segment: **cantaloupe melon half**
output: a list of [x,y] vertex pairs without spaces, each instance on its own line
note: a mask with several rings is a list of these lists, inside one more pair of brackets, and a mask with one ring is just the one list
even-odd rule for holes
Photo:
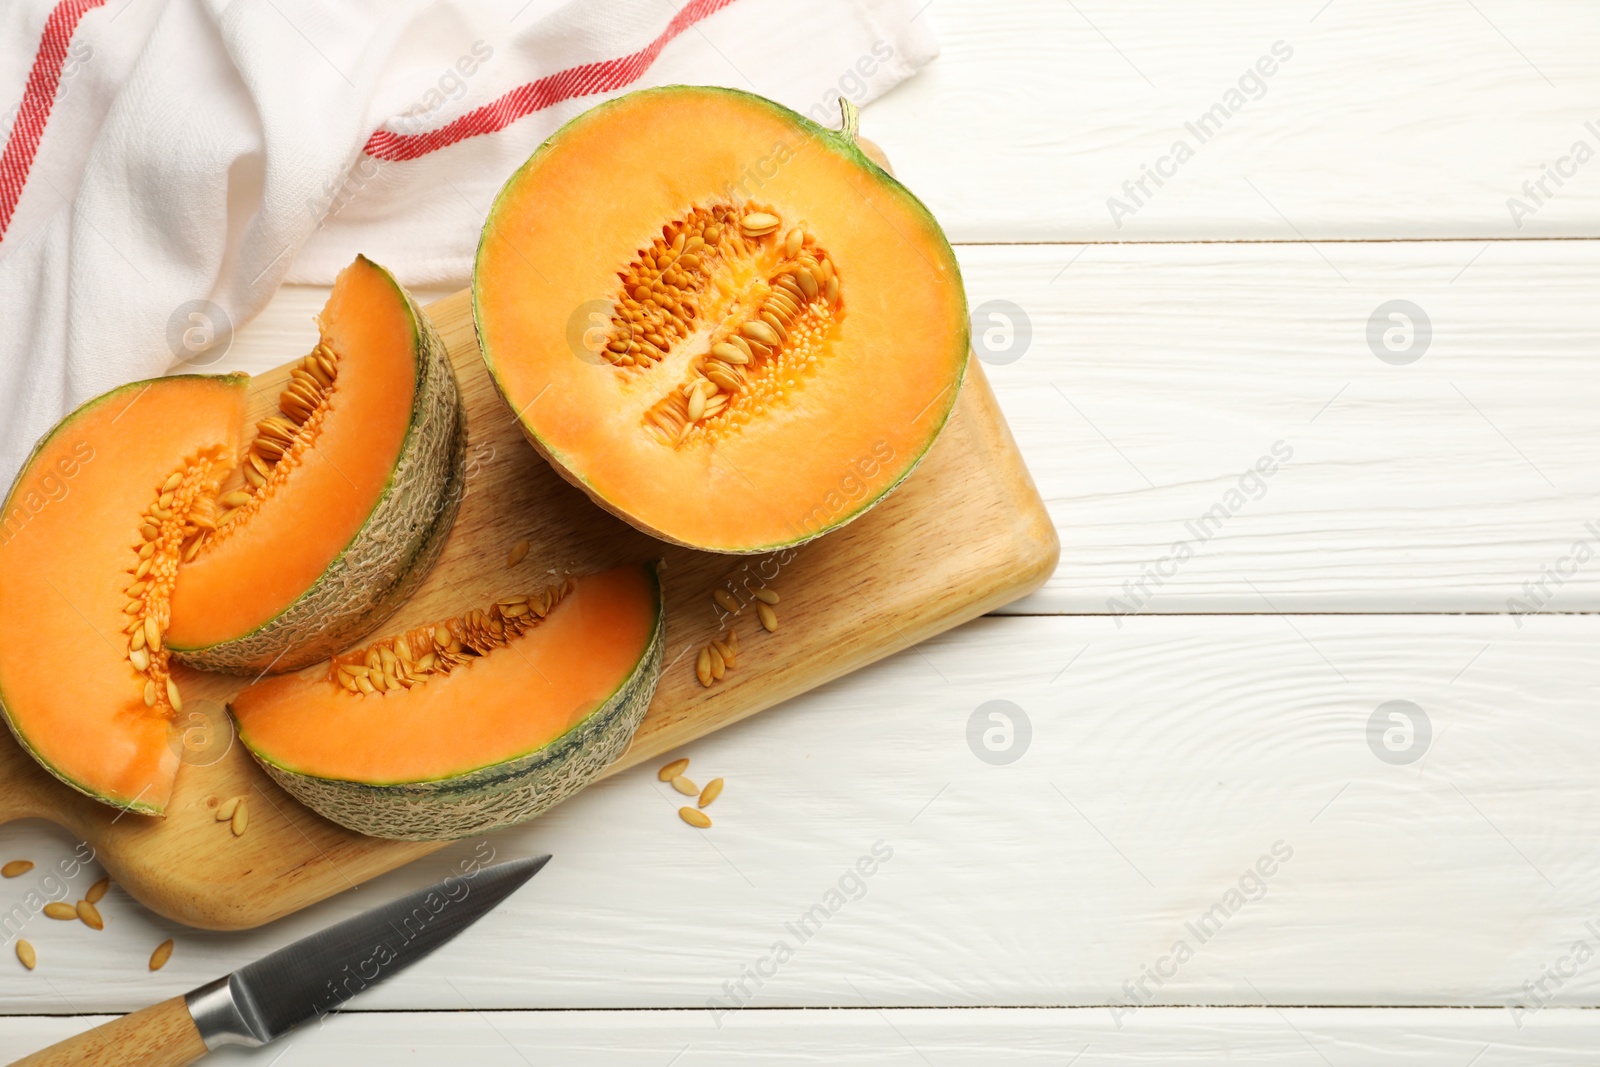
[[185,534],[182,518],[196,499],[209,498],[234,465],[245,411],[246,375],[171,377],[127,385],[89,402],[69,416],[38,444],[9,492],[0,521],[0,710],[22,746],[65,783],[110,804],[153,815],[164,811],[179,761],[169,736],[175,712],[168,657],[159,640],[166,595]]
[[274,779],[301,802],[334,822],[369,835],[414,840],[457,838],[532,818],[582,787],[625,751],[650,702],[661,671],[664,624],[663,599],[653,567],[631,565],[503,599],[485,607],[374,642],[302,672],[265,679],[241,691],[230,705],[242,741]]
[[594,500],[648,533],[683,545],[722,552],[757,552],[802,542],[854,519],[896,486],[924,457],[953,408],[969,360],[969,318],[956,258],[926,207],[857,148],[852,107],[841,132],[832,132],[769,100],[725,88],[674,86],[630,93],[584,113],[553,135],[506,184],[489,212],[474,265],[474,315],[484,360],[533,446]]
[[249,674],[293,669],[321,660],[377,627],[425,576],[442,548],[460,501],[465,427],[457,386],[442,343],[428,319],[388,271],[360,256],[339,275],[320,322],[320,343],[296,370],[276,416],[258,424],[242,470],[208,532],[190,546],[173,591],[167,643],[181,661],[203,669]]

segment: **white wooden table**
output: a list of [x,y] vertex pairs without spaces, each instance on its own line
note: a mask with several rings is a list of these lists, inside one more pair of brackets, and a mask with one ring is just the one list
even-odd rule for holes
[[[1020,604],[693,745],[694,774],[728,777],[714,838],[676,822],[674,797],[646,768],[610,779],[531,826],[492,839],[505,854],[548,849],[557,862],[457,944],[356,1002],[351,1012],[278,1048],[216,1061],[297,1064],[841,1064],[1360,1063],[1593,1063],[1599,1033],[1600,977],[1600,715],[1600,376],[1600,161],[1571,158],[1576,141],[1600,152],[1600,9],[1585,0],[1348,0],[1200,5],[1164,0],[935,0],[943,56],[862,118],[956,241],[973,305],[1008,300],[1025,314],[1032,337],[986,367],[1062,534],[1062,563],[1047,588]],[[451,851],[271,927],[237,936],[174,929],[112,890],[103,934],[38,919],[39,971],[0,966],[0,1059],[189,988],[295,937],[446,872]],[[288,289],[234,346],[242,366],[266,367],[305,342],[320,292]],[[1032,724],[1022,757],[994,766],[968,748],[968,719],[988,700],[1012,701]],[[788,929],[875,846],[893,855],[806,941]],[[40,824],[0,828],[0,854],[54,860],[74,843]],[[1204,143],[1187,129],[1266,55],[1271,67]],[[148,950],[171,934],[179,947],[166,970],[146,974]],[[1170,175],[1130,200],[1146,164]],[[1386,317],[1390,301],[1408,301],[1410,328]]]

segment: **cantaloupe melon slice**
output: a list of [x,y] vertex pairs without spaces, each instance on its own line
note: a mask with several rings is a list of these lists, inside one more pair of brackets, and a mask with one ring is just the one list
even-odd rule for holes
[[157,815],[165,809],[179,760],[169,735],[177,689],[161,639],[170,587],[185,535],[184,519],[197,499],[209,499],[234,466],[244,418],[246,375],[171,377],[124,386],[87,403],[62,422],[38,444],[8,494],[0,524],[0,710],[21,744],[62,781],[109,804]]
[[939,226],[920,202],[856,146],[853,108],[846,107],[845,130],[832,132],[769,100],[725,88],[672,86],[630,93],[585,112],[545,142],[503,188],[489,212],[474,265],[474,315],[484,360],[533,446],[598,503],[650,534],[692,547],[724,552],[759,552],[802,542],[857,518],[898,484],[922,459],[952,412],[969,358],[968,313],[957,262]]
[[661,671],[665,610],[653,567],[632,565],[575,579],[372,643],[296,674],[267,678],[241,691],[230,704],[241,740],[273,778],[297,799],[332,821],[371,836],[416,840],[462,837],[531,818],[579,789],[624,752],[650,701]]
[[167,643],[182,662],[204,669],[250,674],[293,669],[325,658],[379,625],[426,575],[442,548],[460,501],[465,427],[457,386],[442,343],[428,319],[388,271],[360,256],[339,277],[320,319],[320,343],[296,370],[277,417],[259,423],[241,474],[223,500],[214,528],[189,546],[173,593]]
[[460,498],[464,425],[454,377],[432,325],[386,271],[361,258],[341,275],[325,312],[318,349],[301,362],[275,416],[244,432],[247,376],[164,378],[123,387],[89,402],[65,419],[38,445],[10,491],[0,528],[0,708],[23,746],[66,783],[109,804],[160,814],[169,797],[179,758],[168,734],[184,707],[174,659],[205,668],[261,673],[315,662],[377,626],[425,575],[444,543]]

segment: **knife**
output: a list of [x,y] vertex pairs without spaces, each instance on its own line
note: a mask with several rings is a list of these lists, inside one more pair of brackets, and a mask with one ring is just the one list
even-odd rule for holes
[[323,1017],[356,994],[420,960],[470,926],[540,871],[551,857],[546,855],[482,868],[406,895],[322,930],[186,994],[113,1021],[16,1061],[15,1067],[181,1067],[224,1045],[262,1046],[310,1019]]

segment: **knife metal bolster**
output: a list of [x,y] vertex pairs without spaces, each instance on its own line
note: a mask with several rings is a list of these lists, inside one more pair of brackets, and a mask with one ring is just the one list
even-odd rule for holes
[[192,1019],[208,1050],[214,1050],[224,1045],[263,1046],[270,1038],[268,1028],[247,996],[237,996],[230,975],[197,988],[185,995],[185,1002]]

